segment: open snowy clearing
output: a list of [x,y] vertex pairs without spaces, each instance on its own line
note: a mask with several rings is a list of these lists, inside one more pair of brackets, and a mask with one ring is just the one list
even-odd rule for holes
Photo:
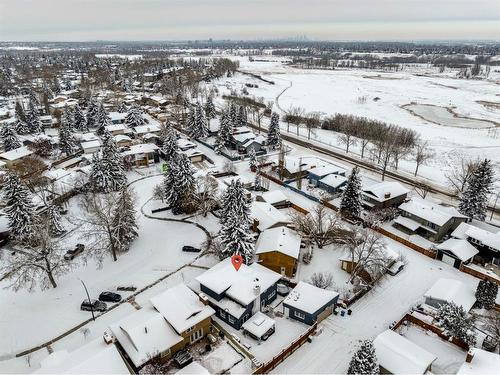
[[[415,75],[409,72],[385,73],[376,73],[359,70],[307,70],[294,68],[283,64],[280,60],[252,62],[245,58],[240,58],[241,70],[258,74],[276,83],[272,85],[247,75],[239,74],[217,81],[217,85],[224,94],[230,94],[231,88],[239,92],[246,83],[258,84],[259,88],[247,88],[250,96],[261,97],[266,101],[274,101],[274,108],[283,114],[292,107],[302,107],[307,112],[317,112],[327,115],[337,113],[352,114],[395,124],[415,130],[428,142],[434,153],[433,159],[420,168],[419,175],[444,185],[446,181],[443,172],[449,169],[452,164],[464,156],[471,158],[490,158],[500,169],[500,131],[496,129],[473,129],[466,127],[471,120],[445,115],[441,112],[435,113],[429,119],[434,121],[439,114],[439,120],[448,124],[452,121],[460,127],[453,128],[437,124],[414,115],[401,106],[410,104],[449,107],[459,116],[488,121],[473,122],[476,127],[486,124],[490,127],[496,123],[500,123],[500,110],[494,106],[483,106],[481,102],[498,103],[498,86],[493,77],[489,80],[466,80],[447,77],[432,77],[424,75]],[[343,150],[334,132],[316,129],[310,138]],[[403,160],[400,165],[400,169],[412,173],[415,168],[413,160]],[[307,129],[302,128],[300,132],[301,136],[307,137]],[[358,147],[354,146],[351,152],[360,153]],[[286,131],[287,125],[282,122],[282,131]],[[295,128],[291,124],[290,131],[295,133]],[[399,79],[380,79],[386,77]]]

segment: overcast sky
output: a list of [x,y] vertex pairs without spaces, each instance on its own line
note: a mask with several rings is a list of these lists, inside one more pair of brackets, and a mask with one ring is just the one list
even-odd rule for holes
[[500,40],[500,0],[272,0],[0,0],[0,41],[78,41],[101,40],[169,40],[192,39],[258,39],[292,37],[304,35],[312,39],[335,40],[412,40],[435,39],[491,39]]

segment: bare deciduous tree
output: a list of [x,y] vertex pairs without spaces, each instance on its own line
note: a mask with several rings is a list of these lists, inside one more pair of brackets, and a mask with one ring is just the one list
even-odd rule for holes
[[456,162],[450,166],[450,170],[445,174],[448,184],[455,194],[459,194],[463,192],[465,188],[466,183],[469,178],[473,173],[479,162],[478,160],[474,160],[468,159],[462,155],[455,158]]
[[429,145],[427,141],[418,140],[415,145],[413,155],[416,165],[414,176],[417,176],[419,167],[424,164],[425,164],[425,162],[433,157],[433,153],[429,149]]
[[205,217],[214,209],[218,206],[218,185],[214,178],[208,175],[198,178],[195,196],[196,201],[196,205],[200,214]]
[[319,273],[314,273],[311,277],[310,281],[312,285],[322,289],[326,289],[332,286],[333,284],[333,276],[331,273],[321,272],[317,272]]
[[318,204],[306,215],[299,213],[292,213],[291,218],[292,222],[295,227],[297,232],[304,238],[317,245],[320,248],[333,243],[341,241],[345,231],[342,228],[340,219],[323,205]]

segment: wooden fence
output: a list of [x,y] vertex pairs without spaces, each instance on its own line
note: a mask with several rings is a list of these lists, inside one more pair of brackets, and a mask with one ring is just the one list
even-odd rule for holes
[[494,277],[486,273],[481,272],[462,263],[460,266],[460,271],[471,275],[477,278],[484,280],[488,280],[499,285],[500,285],[500,280],[498,277]]
[[311,335],[315,333],[317,328],[317,323],[315,322],[306,332],[290,344],[288,347],[284,349],[277,355],[270,360],[259,367],[252,374],[264,374],[268,372],[276,367],[305,343]]
[[372,227],[372,229],[380,233],[385,236],[390,238],[410,248],[431,258],[435,259],[436,255],[435,251],[428,249],[426,249],[410,241],[399,236],[380,227]]

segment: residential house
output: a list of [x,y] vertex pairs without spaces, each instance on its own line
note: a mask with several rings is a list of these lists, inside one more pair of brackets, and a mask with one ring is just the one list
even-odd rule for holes
[[113,125],[125,124],[125,120],[127,116],[127,113],[115,112],[110,112],[108,115],[108,117]]
[[50,115],[43,115],[41,116],[40,117],[40,121],[43,127],[46,128],[50,128],[56,124],[58,120]]
[[114,344],[108,345],[100,338],[69,352],[64,349],[52,352],[40,362],[40,368],[33,372],[36,374],[118,374],[133,374],[133,370],[127,365],[117,348]]
[[285,227],[277,227],[261,231],[255,247],[255,252],[258,257],[258,263],[284,276],[291,277],[295,276],[297,268],[301,245],[301,237],[294,231]]
[[92,154],[96,153],[100,151],[102,146],[100,141],[101,140],[97,139],[96,140],[86,141],[80,143],[80,145],[85,155],[86,154]]
[[440,278],[433,285],[424,295],[425,300],[425,304],[437,308],[446,303],[454,303],[458,306],[462,306],[467,313],[470,310],[476,301],[475,292],[475,288],[470,285],[454,279]]
[[133,165],[137,167],[143,166],[147,166],[151,163],[159,163],[160,159],[158,150],[159,150],[158,146],[150,143],[144,143],[146,144],[131,145],[129,149],[121,153],[126,164]]
[[253,222],[252,225],[252,229],[256,232],[261,232],[267,229],[278,227],[282,227],[291,224],[290,218],[289,218],[273,206],[267,202],[263,202],[253,201],[250,208],[250,215]]
[[462,223],[452,232],[451,236],[455,238],[466,240],[478,250],[479,254],[474,259],[482,264],[489,263],[500,265],[500,228],[473,219],[470,223]]
[[215,312],[213,308],[204,304],[196,294],[184,284],[182,283],[174,287],[168,289],[155,297],[151,298],[151,302],[154,307],[166,320],[171,325],[178,335],[182,337],[183,341],[176,345],[176,348],[184,347],[200,340],[212,331],[211,326],[211,317]]
[[112,136],[121,135],[125,134],[128,129],[124,124],[118,124],[120,123],[117,124],[107,125],[105,128]]
[[386,374],[407,374],[422,375],[432,371],[432,364],[437,358],[435,355],[415,344],[406,338],[391,330],[386,330],[380,334],[374,339],[373,343],[380,368],[380,372]]
[[450,238],[445,241],[437,246],[436,249],[437,250],[436,259],[441,260],[446,263],[451,265],[456,268],[460,268],[461,264],[469,264],[472,260],[475,255],[480,252],[466,240],[453,238]]
[[281,279],[281,275],[264,267],[257,263],[254,263],[250,265],[242,264],[237,271],[233,266],[230,258],[226,258],[196,278],[200,285],[200,298],[206,299],[216,312],[216,316],[228,324],[236,329],[240,329],[244,322],[257,312],[263,309],[276,299],[277,293],[277,282]]
[[500,355],[477,348],[471,348],[467,354],[465,361],[461,366],[456,375],[475,375],[498,374],[500,367]]
[[467,221],[468,217],[460,213],[456,208],[449,206],[443,206],[421,198],[412,198],[411,200],[400,205],[399,208],[401,215],[396,218],[393,225],[412,234],[418,234],[432,241],[437,242],[442,241],[444,237],[456,229],[461,223]]
[[264,150],[263,147],[263,139],[262,135],[257,137],[253,138],[246,141],[237,145],[237,149],[239,153],[244,154],[248,154],[252,148],[256,153],[262,153],[260,152]]
[[334,174],[330,174],[318,181],[318,187],[327,192],[331,194],[338,194],[347,183],[347,179],[345,176]]
[[338,301],[339,294],[333,291],[322,289],[302,281],[301,280],[283,301],[284,314],[290,318],[311,325],[322,320],[332,314]]
[[[284,178],[289,179],[295,179],[300,177],[302,178],[306,176],[311,168],[316,166],[311,164],[305,160],[307,160],[306,158],[289,156],[288,155],[284,157],[282,169],[282,174]],[[282,167],[278,165],[278,170]]]
[[387,181],[383,181],[363,189],[362,193],[363,205],[369,209],[380,209],[399,206],[401,204],[406,200],[409,190],[397,182]]
[[194,143],[188,140],[183,138],[179,138],[177,141],[178,146],[181,151],[188,151],[186,150],[197,148],[197,145]]
[[156,124],[146,124],[148,125],[143,125],[134,127],[133,129],[135,133],[138,138],[142,138],[147,135],[149,134],[159,136],[160,131],[160,127]]
[[23,146],[0,154],[0,162],[5,163],[5,167],[8,168],[12,167],[20,163],[28,157],[32,155],[33,153],[27,146]]
[[256,201],[261,202],[266,202],[277,208],[286,207],[290,206],[290,201],[288,197],[284,194],[282,190],[272,190],[261,194],[261,195],[256,196]]
[[321,166],[312,168],[308,171],[308,175],[309,183],[314,186],[318,186],[318,182],[325,177],[332,174],[338,175],[345,176],[346,170],[337,166],[333,164],[328,164]]
[[129,136],[122,134],[120,134],[113,137],[116,143],[119,148],[127,148],[131,146],[132,144],[132,140]]
[[174,348],[178,345],[181,347],[184,340],[169,324],[163,316],[152,307],[144,307],[116,323],[111,325],[110,329],[116,341],[117,346],[134,368],[135,372],[150,361],[156,358],[165,359],[169,359],[175,352]]
[[204,153],[199,150],[195,149],[191,149],[182,152],[188,157],[188,158],[191,162],[192,163],[197,163],[201,162],[206,159],[206,157]]

